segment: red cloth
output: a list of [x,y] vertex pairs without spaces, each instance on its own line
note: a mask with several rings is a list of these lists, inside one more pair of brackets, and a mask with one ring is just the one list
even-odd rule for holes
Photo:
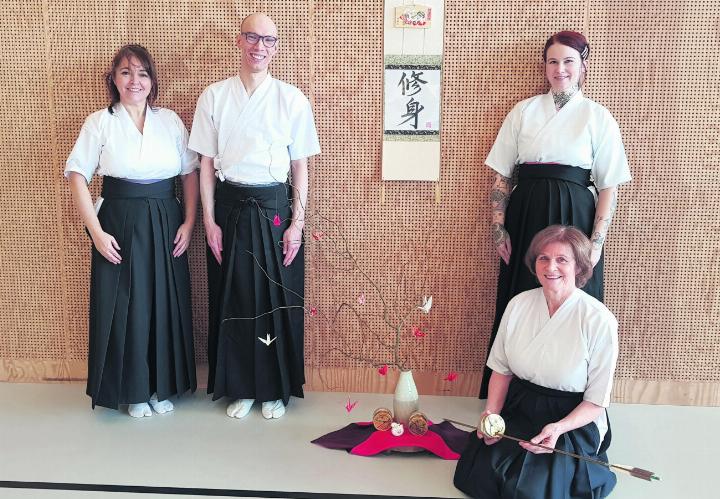
[[444,459],[457,460],[467,441],[467,432],[457,429],[446,421],[436,425],[428,420],[428,432],[422,436],[416,436],[406,431],[399,437],[392,435],[391,431],[377,431],[370,422],[353,423],[339,430],[332,432],[312,441],[312,442],[325,447],[335,449],[344,449],[355,455],[370,456],[400,447],[418,447],[428,451]]

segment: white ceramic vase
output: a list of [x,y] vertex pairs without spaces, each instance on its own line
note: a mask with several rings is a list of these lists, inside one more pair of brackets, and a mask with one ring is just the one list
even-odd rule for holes
[[394,395],[393,404],[393,413],[395,421],[402,424],[407,431],[409,417],[414,412],[418,410],[419,404],[419,396],[412,374],[411,370],[405,370],[400,372]]

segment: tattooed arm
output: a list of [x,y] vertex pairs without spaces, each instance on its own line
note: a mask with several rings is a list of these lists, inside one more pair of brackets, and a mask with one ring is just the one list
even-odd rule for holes
[[505,177],[496,172],[490,195],[492,214],[491,230],[493,241],[498,253],[506,264],[509,264],[511,252],[511,243],[509,235],[504,226],[505,218],[505,212],[509,199],[512,186],[510,178]]
[[617,187],[613,186],[602,190],[599,193],[593,230],[591,238],[592,246],[591,260],[594,267],[598,263],[607,234],[611,222],[617,207]]

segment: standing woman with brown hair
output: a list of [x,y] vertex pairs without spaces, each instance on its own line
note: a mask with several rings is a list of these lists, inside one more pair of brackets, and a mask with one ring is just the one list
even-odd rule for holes
[[[485,163],[496,172],[491,193],[493,242],[501,258],[494,321],[488,352],[492,346],[501,318],[510,299],[521,292],[537,287],[537,280],[523,264],[523,259],[534,235],[545,227],[555,224],[573,225],[586,234],[592,241],[593,276],[582,289],[590,295],[603,302],[603,246],[617,205],[617,185],[632,180],[618,124],[606,108],[584,96],[581,87],[587,75],[590,48],[583,34],[573,31],[560,31],[546,41],[543,52],[545,75],[550,85],[549,92],[519,102],[506,117]],[[479,396],[486,399],[490,371],[486,366]],[[511,182],[517,168],[518,183],[513,190]]]
[[[69,180],[74,202],[92,240],[88,372],[87,394],[92,398],[92,404],[115,409],[125,403],[132,417],[152,416],[152,411],[163,413],[174,409],[169,397],[197,389],[192,331],[189,270],[186,250],[192,234],[198,203],[198,155],[187,149],[188,133],[180,118],[171,110],[154,107],[158,92],[157,72],[151,55],[141,45],[126,45],[116,53],[105,79],[111,105],[87,117],[66,164],[65,175]],[[88,186],[94,173],[103,177],[102,194],[94,208]],[[184,211],[175,195],[175,178],[180,174],[183,186]]]

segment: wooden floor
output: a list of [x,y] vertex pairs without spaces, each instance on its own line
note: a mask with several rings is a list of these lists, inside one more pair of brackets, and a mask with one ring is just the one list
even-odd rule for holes
[[[225,416],[225,403],[212,403],[207,395],[199,393],[179,400],[173,413],[135,420],[123,413],[99,408],[92,412],[81,384],[22,384],[0,383],[0,499],[63,499],[68,498],[135,499],[173,497],[306,497],[311,498],[376,496],[397,497],[464,497],[451,485],[455,463],[424,454],[392,454],[366,458],[326,449],[308,443],[314,438],[354,421],[369,420],[375,407],[391,405],[391,395],[365,394],[349,395],[358,404],[350,414],[345,410],[348,394],[309,392],[304,400],[293,399],[284,418],[266,422],[256,407],[246,419],[234,420]],[[717,473],[717,450],[720,446],[720,408],[627,405],[615,404],[610,409],[614,440],[609,453],[611,462],[630,464],[657,472],[663,481],[650,483],[621,475],[612,498],[707,499],[720,497],[712,477]],[[475,398],[423,396],[420,407],[432,420],[439,421],[444,417],[474,423],[483,405]]]

